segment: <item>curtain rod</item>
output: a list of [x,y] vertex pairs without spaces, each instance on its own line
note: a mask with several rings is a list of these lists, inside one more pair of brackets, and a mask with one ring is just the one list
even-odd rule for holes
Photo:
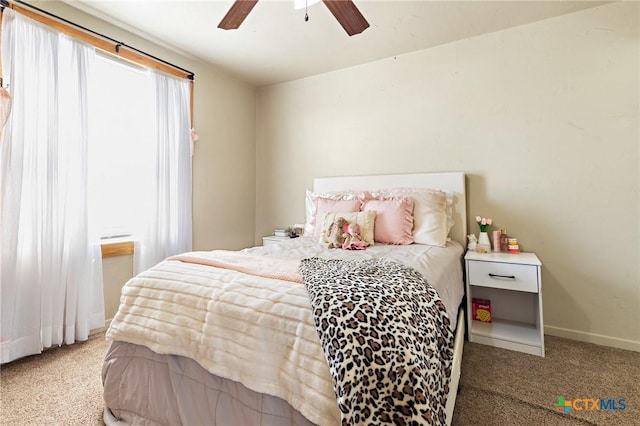
[[[130,50],[143,55],[156,61],[182,71],[186,73],[189,80],[193,80],[195,76],[193,72],[176,65],[150,54],[140,50],[107,36],[63,18],[25,2],[21,0],[12,0],[17,4],[23,5],[35,10],[39,13],[43,14],[56,19],[74,27],[107,40],[115,44],[115,50],[117,54],[120,48],[124,47]],[[0,8],[3,9],[7,7],[11,8],[11,3],[7,0],[0,0]]]

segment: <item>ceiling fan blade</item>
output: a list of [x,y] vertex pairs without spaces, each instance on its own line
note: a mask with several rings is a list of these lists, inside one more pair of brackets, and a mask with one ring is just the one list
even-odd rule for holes
[[231,7],[220,23],[219,22],[218,28],[227,30],[232,29],[236,29],[240,26],[247,16],[255,6],[258,0],[236,0]]
[[369,24],[355,5],[352,0],[323,0],[323,2],[338,21],[349,35],[350,36],[360,33],[369,27]]

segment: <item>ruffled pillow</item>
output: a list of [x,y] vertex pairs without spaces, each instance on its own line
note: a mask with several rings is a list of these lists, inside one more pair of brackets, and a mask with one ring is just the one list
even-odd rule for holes
[[378,243],[402,245],[412,244],[415,241],[412,233],[414,224],[413,212],[414,210],[414,202],[412,198],[406,197],[400,198],[366,200],[363,205],[362,211],[368,211],[372,210],[376,212],[374,232],[374,240]]
[[305,219],[304,234],[308,236],[313,236],[317,238],[316,231],[316,223],[319,221],[322,226],[323,214],[318,215],[318,199],[337,200],[362,200],[362,193],[354,191],[340,191],[321,193],[315,193],[307,189],[305,200]]
[[371,196],[378,199],[394,198],[399,197],[409,197],[413,199],[414,203],[414,207],[413,216],[414,222],[413,233],[414,243],[432,245],[443,247],[446,245],[449,232],[454,223],[452,216],[452,204],[453,198],[443,191],[425,188],[395,188],[385,190],[371,191]]
[[[336,200],[324,198],[317,198],[317,210],[316,217],[323,219],[326,213],[345,212],[359,212],[361,205],[361,199],[343,200]],[[316,238],[320,237],[323,225],[323,221],[316,220],[313,236]]]

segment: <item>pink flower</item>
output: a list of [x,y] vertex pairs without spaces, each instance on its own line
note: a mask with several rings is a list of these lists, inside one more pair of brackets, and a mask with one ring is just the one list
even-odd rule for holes
[[490,225],[492,225],[492,219],[478,216],[475,217],[477,223],[478,223],[481,232],[487,232]]

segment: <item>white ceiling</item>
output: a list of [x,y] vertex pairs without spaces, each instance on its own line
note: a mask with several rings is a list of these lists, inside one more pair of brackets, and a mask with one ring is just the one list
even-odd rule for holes
[[458,1],[436,0],[407,1],[355,0],[357,6],[370,24],[369,28],[359,35],[349,37],[323,3],[318,3],[308,7],[309,21],[304,22],[304,10],[293,10],[293,0],[260,0],[239,29],[226,31],[216,27],[234,0],[210,0],[206,1],[176,0],[65,0],[71,5],[144,37],[222,68],[259,87],[314,75],[431,47],[600,5],[608,2],[555,0],[551,1]]

